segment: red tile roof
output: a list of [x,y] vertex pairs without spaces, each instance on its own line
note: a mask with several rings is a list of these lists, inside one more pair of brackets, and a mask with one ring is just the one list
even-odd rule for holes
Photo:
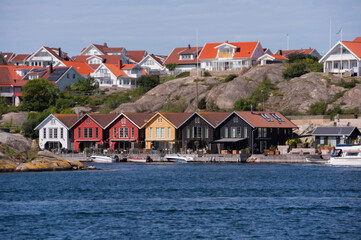
[[135,62],[138,63],[146,56],[147,52],[144,50],[129,50],[131,51],[127,51],[126,56]]
[[3,85],[7,86],[12,84],[13,80],[13,79],[10,73],[9,68],[5,67],[8,65],[0,65],[0,86],[5,86]]
[[350,41],[342,41],[343,44],[358,57],[361,58],[361,37],[359,37],[355,38],[352,42]]
[[7,52],[3,52],[2,54],[4,57],[6,61],[6,62],[10,62],[10,61],[15,55],[15,53]]
[[250,58],[255,50],[259,42],[227,42],[223,43],[206,43],[199,57],[199,59],[214,59],[217,57],[218,51],[217,47],[223,44],[228,44],[233,46],[237,48],[237,50],[234,55],[233,58]]
[[314,49],[312,48],[308,49],[304,49],[288,50],[281,50],[282,52],[282,54],[280,54],[280,50],[279,50],[274,54],[277,55],[281,55],[286,57],[291,54],[311,54]]
[[[108,47],[103,45],[95,44],[91,44],[101,51],[104,55],[105,54],[113,52],[120,52],[124,50],[124,48],[122,47]],[[87,48],[85,48],[81,51],[83,51]]]
[[77,116],[76,114],[54,114],[54,116],[68,128],[72,127],[78,120],[79,117],[79,119],[83,116],[81,115]]
[[166,58],[161,58],[161,57],[157,55],[151,54],[150,56],[161,65],[163,66],[164,60]]
[[20,62],[25,60],[31,55],[29,54],[18,54],[10,61],[13,62]]
[[[190,51],[186,49],[188,49],[188,47],[177,47],[179,48],[174,48],[173,50],[165,61],[164,64],[164,65],[172,63],[179,64],[196,64],[197,62],[196,56],[193,60],[180,60],[179,57],[181,56],[178,54],[186,50],[196,53],[197,49],[196,47],[191,47]],[[203,47],[198,47],[198,52],[201,52],[202,48]]]
[[115,113],[106,114],[96,113],[87,114],[90,116],[98,123],[100,124],[103,129],[119,115]]
[[89,64],[83,62],[67,61],[63,61],[63,62],[67,67],[71,67],[72,66],[79,74],[84,75],[89,75],[95,71],[88,65]]
[[129,76],[121,69],[120,69],[118,64],[104,64],[109,70],[110,71],[117,77],[122,76]]
[[170,122],[177,128],[188,118],[194,113],[175,113],[161,112],[163,113],[159,113],[164,117]]
[[54,48],[46,47],[44,46],[45,49],[50,52],[53,56],[57,58],[58,60],[63,61],[63,57],[62,59],[54,50]]
[[228,112],[199,112],[197,113],[201,116],[214,127],[216,127],[226,118],[232,113]]
[[132,69],[135,65],[136,67],[136,64],[123,64],[121,69],[124,70]]
[[[281,114],[278,112],[272,112],[266,111],[268,112],[258,111],[252,111],[254,112],[248,111],[235,111],[236,115],[237,114],[247,122],[254,127],[276,128],[296,128],[298,127]],[[278,115],[284,122],[279,121],[270,114],[274,114]],[[271,119],[273,121],[268,121],[263,117],[259,114],[263,114],[263,113]]]
[[124,115],[132,121],[139,127],[143,126],[148,120],[154,116],[154,113],[124,113]]
[[[118,64],[119,59],[120,61],[120,56],[122,55],[96,55],[96,57],[98,57],[102,58],[102,61],[106,62],[104,63],[114,64]],[[72,57],[73,61],[88,63],[88,58],[93,57],[93,55],[78,55],[80,56],[76,56]]]

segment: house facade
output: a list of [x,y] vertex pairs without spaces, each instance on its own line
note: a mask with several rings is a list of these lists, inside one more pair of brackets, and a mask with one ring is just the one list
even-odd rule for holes
[[178,130],[178,128],[192,113],[160,113],[158,112],[151,118],[141,127],[145,129],[145,148],[149,150],[166,150],[176,152],[180,150],[182,146],[181,131]]
[[361,70],[361,37],[357,37],[352,41],[340,41],[333,46],[319,61],[324,64],[324,73],[346,74],[349,76],[360,76]]
[[234,150],[239,150],[248,148],[251,149],[252,153],[263,153],[264,151],[272,146],[283,145],[288,139],[292,138],[292,129],[298,127],[278,112],[266,112],[244,111],[236,111],[231,114],[218,126],[219,134],[218,139],[213,142],[217,144],[218,153],[223,150],[227,150],[230,152]]
[[214,71],[240,70],[246,67],[250,67],[257,64],[257,59],[264,54],[264,51],[260,43],[261,42],[229,42],[227,41],[223,43],[206,43],[203,48],[199,56],[199,60],[201,64],[201,70]]
[[47,67],[51,64],[55,65],[55,64],[64,60],[69,60],[67,53],[63,52],[60,48],[52,48],[43,46],[38,50],[31,55],[26,59],[26,65],[31,66],[36,66]]
[[139,66],[146,70],[149,74],[158,73],[165,71],[166,71],[166,68],[164,64],[163,64],[165,60],[165,57],[162,58],[162,57],[152,54],[145,56],[139,63]]
[[339,144],[352,144],[352,140],[356,139],[357,137],[361,135],[361,134],[357,127],[316,127],[316,129],[312,132],[312,136],[315,136],[315,148],[317,149],[319,145],[329,146],[334,147]]
[[155,114],[149,113],[121,113],[109,124],[105,128],[108,133],[109,137],[109,148],[113,150],[122,150],[120,149],[127,150],[137,148],[145,148],[145,141],[144,143],[145,136],[145,130],[140,127],[151,118]]
[[73,137],[71,128],[77,121],[79,117],[75,114],[51,114],[41,122],[34,130],[39,130],[39,145],[40,149],[44,150],[45,149],[50,150],[54,149],[58,150],[63,149],[72,150]]
[[200,62],[198,61],[198,57],[201,51],[202,51],[202,47],[191,47],[189,44],[188,47],[180,47],[174,48],[164,62],[164,67],[168,64],[177,64],[175,72],[176,73],[194,70],[198,67],[200,67]]
[[265,54],[263,55],[257,59],[258,63],[261,65],[271,64],[276,63],[286,63],[288,59],[287,58],[280,55]]
[[214,153],[216,153],[217,150],[213,142],[215,140],[220,136],[217,133],[217,126],[231,113],[227,112],[195,112],[186,120],[179,127],[181,132],[182,140],[182,147],[183,151],[192,150],[202,149]]

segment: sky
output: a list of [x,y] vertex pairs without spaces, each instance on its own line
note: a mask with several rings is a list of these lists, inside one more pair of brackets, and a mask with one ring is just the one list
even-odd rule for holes
[[38,50],[41,46],[60,47],[71,56],[78,55],[82,48],[86,47],[93,43],[100,44],[107,43],[109,47],[124,47],[128,50],[146,50],[150,53],[167,55],[176,47],[193,46],[197,45],[197,32],[199,46],[203,46],[207,42],[228,42],[260,41],[263,48],[269,48],[274,52],[280,49],[286,50],[287,46],[286,34],[289,35],[289,49],[316,48],[322,56],[329,50],[330,18],[332,23],[331,27],[332,45],[340,40],[340,35],[336,34],[342,26],[343,40],[351,41],[356,37],[361,35],[360,0],[229,0],[225,1],[217,0],[77,0],[1,0],[0,17],[0,52],[31,53]]

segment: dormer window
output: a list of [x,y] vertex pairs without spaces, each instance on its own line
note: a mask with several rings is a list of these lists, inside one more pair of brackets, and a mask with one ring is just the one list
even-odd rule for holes
[[180,60],[193,60],[193,55],[191,54],[181,54],[180,56]]

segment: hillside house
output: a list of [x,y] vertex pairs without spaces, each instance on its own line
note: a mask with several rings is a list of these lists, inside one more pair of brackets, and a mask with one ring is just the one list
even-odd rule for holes
[[266,54],[263,55],[257,59],[258,63],[261,65],[271,64],[276,63],[286,63],[288,59],[287,58],[280,55]]
[[38,50],[29,56],[26,60],[26,64],[29,66],[36,66],[47,67],[51,64],[55,65],[55,64],[64,60],[69,60],[69,58],[66,52],[62,51],[61,48],[52,48],[43,46]]
[[153,74],[153,73],[155,74],[159,73],[163,71],[166,71],[166,66],[165,68],[164,62],[166,58],[166,56],[162,56],[151,54],[150,54],[145,57],[139,62],[139,66],[146,70],[148,73]]
[[164,62],[164,67],[168,64],[177,64],[175,72],[178,73],[178,72],[182,72],[194,70],[198,67],[200,67],[200,63],[197,58],[198,58],[199,54],[202,50],[202,47],[191,47],[189,44],[188,47],[180,47],[174,48]]
[[304,54],[313,56],[318,58],[319,60],[322,57],[318,52],[317,50],[313,48],[308,48],[310,49],[303,49],[285,50],[279,50],[274,54],[276,55],[280,55],[287,58],[289,55],[294,54]]
[[316,127],[314,131],[312,132],[312,136],[315,136],[315,148],[317,149],[319,145],[327,146],[336,147],[337,144],[352,144],[352,140],[356,139],[357,137],[361,135],[361,133],[358,129],[357,127]]

